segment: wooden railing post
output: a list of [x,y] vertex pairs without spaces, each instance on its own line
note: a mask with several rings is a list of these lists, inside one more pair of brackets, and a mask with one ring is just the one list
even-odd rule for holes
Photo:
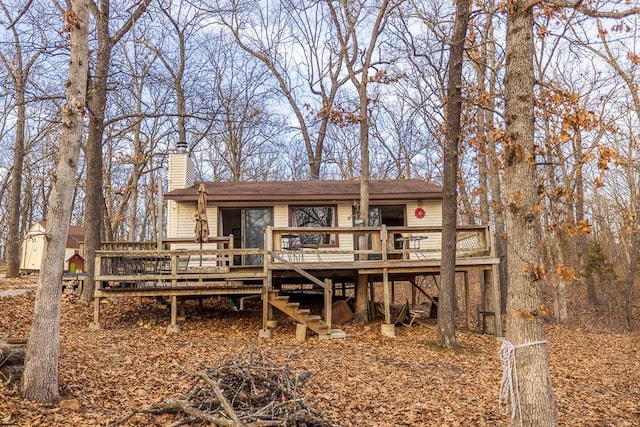
[[324,290],[325,319],[327,326],[329,335],[331,334],[332,312],[332,283],[331,279],[325,279],[324,281],[325,285]]
[[[101,276],[103,268],[102,267],[103,258],[98,252],[95,257],[94,277],[97,277]],[[102,289],[102,285],[101,281],[96,282],[97,289]],[[113,271],[111,271],[110,274],[113,274]]]
[[390,296],[389,287],[388,272],[388,268],[384,267],[383,270],[383,297],[384,301],[385,323],[381,326],[381,330],[382,334],[390,338],[395,337],[395,325],[391,323],[390,306]]
[[[89,329],[93,330],[97,330],[102,329],[100,322],[100,298],[94,297],[94,306],[93,321],[89,325]],[[100,254],[96,254],[95,265],[94,277],[98,277],[101,275],[103,258]],[[102,282],[97,280],[96,286],[99,291],[102,287]]]
[[388,259],[388,253],[387,255],[388,249],[388,233],[387,229],[385,225],[382,225],[381,229],[380,230],[380,236],[382,252],[382,261],[387,261]]
[[273,230],[271,226],[267,226],[264,233],[264,238],[263,261],[264,272],[267,273],[271,270],[270,266],[273,261],[273,257],[271,255],[274,251]]
[[171,276],[172,274],[171,282],[171,286],[173,287],[177,287],[177,283],[178,265],[179,255],[175,252],[171,254]]

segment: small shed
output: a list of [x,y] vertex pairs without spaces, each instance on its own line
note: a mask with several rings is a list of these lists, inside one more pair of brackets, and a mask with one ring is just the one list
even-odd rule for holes
[[75,250],[74,255],[70,257],[67,261],[67,271],[72,274],[84,273],[85,269],[85,261],[83,257],[79,254],[79,250]]
[[[23,272],[39,272],[44,251],[46,221],[39,221],[32,226],[26,234],[21,244],[20,261],[20,270]],[[61,261],[64,265],[66,271],[68,261],[77,251],[79,255],[82,252],[81,247],[84,241],[84,227],[70,226],[66,244],[65,257]]]

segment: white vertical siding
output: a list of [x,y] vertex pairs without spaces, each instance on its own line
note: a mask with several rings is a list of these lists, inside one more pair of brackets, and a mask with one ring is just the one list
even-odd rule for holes
[[[342,204],[338,205],[338,222],[337,222],[340,227],[351,227],[353,224],[352,216],[353,212],[351,203],[347,204]],[[354,239],[352,235],[340,234],[339,239],[339,246],[340,250],[352,251],[354,248]]]
[[[193,237],[195,225],[192,216],[196,208],[195,202],[186,202],[178,203],[174,201],[169,201],[169,208],[167,236],[171,238],[184,238],[189,239]],[[406,203],[407,219],[407,225],[414,227],[441,226],[442,205],[440,201],[427,201],[420,204],[416,201]],[[340,261],[353,261],[353,254],[322,254],[323,250],[329,251],[333,250],[350,251],[354,250],[354,237],[349,234],[340,234],[337,248],[333,247],[320,248],[320,257],[323,262]],[[427,257],[438,258],[441,244],[441,233],[420,233],[428,238],[419,242],[420,249],[428,249]],[[273,204],[273,226],[278,227],[286,227],[290,226],[289,217],[289,205],[285,203]],[[341,227],[352,227],[352,203],[337,204],[337,225]],[[210,236],[218,236],[218,205],[209,205],[207,211],[209,224]],[[310,251],[304,255],[306,261],[315,261],[317,256],[316,252]],[[425,211],[425,216],[421,219],[415,217],[415,209],[421,206]],[[410,257],[415,260],[416,254],[411,252]]]
[[[196,209],[196,202],[186,202],[178,203],[174,201],[170,201],[169,208],[169,215],[167,235],[168,238],[181,238],[190,239],[195,237],[195,223],[193,219],[193,215]],[[218,234],[218,224],[217,205],[207,205],[207,216],[209,228],[209,235],[215,238]]]
[[[173,153],[169,155],[168,175],[167,179],[168,183],[168,191],[179,189],[187,188],[194,185],[195,177],[195,167],[192,159],[185,153]],[[167,237],[172,238],[185,237],[184,230],[186,224],[192,223],[191,219],[192,209],[184,205],[172,200],[167,200]],[[191,234],[194,234],[192,229]]]
[[185,188],[192,187],[195,183],[195,165],[192,158],[187,156],[186,160],[185,171],[185,178],[184,182]]
[[[30,229],[21,244],[20,261],[20,269],[25,270],[40,270],[44,253],[44,236],[45,230],[39,222]],[[64,257],[62,262],[66,271],[68,266],[66,261],[75,254],[76,248],[66,248]]]
[[[420,206],[418,202],[413,202],[407,203],[407,226],[442,226],[442,201],[437,201],[430,201],[422,202]],[[420,248],[428,250],[425,257],[432,258],[440,258],[441,240],[441,233],[419,233],[428,238],[415,244]],[[415,216],[415,210],[419,207],[423,208],[425,212],[425,216],[420,219]],[[412,253],[410,259],[416,259],[416,254]]]
[[167,227],[166,234],[167,238],[173,238],[177,237],[177,231],[178,217],[177,212],[178,206],[177,202],[171,200],[167,200]]
[[273,227],[289,227],[289,204],[278,204],[273,206]]
[[39,222],[30,229],[21,244],[20,261],[20,269],[27,270],[40,270],[43,255],[44,243],[44,234],[45,230]]
[[192,159],[186,153],[173,153],[169,155],[168,178],[168,191],[171,191],[175,189],[187,188],[193,186],[195,182],[195,167]]
[[[407,216],[407,226],[440,226],[442,223],[442,205],[441,201],[425,201],[427,202],[422,202],[420,206],[418,202],[410,202],[406,204]],[[415,210],[419,207],[423,208],[425,212],[425,216],[420,219],[415,216]]]

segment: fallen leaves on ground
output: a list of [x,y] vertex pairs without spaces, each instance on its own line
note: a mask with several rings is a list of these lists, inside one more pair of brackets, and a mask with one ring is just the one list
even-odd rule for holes
[[[225,298],[207,299],[201,308],[197,301],[187,301],[186,320],[179,335],[166,334],[169,312],[150,299],[127,298],[109,301],[100,308],[103,330],[91,331],[88,327],[93,311],[92,304],[65,292],[62,299],[60,377],[61,403],[55,407],[22,400],[12,386],[0,385],[0,425],[33,426],[105,426],[122,419],[138,409],[148,409],[167,401],[185,396],[194,385],[193,374],[220,365],[241,355],[258,351],[269,359],[289,366],[298,373],[311,372],[302,390],[306,406],[323,415],[325,423],[343,426],[484,426],[508,425],[508,418],[498,406],[498,392],[502,369],[497,355],[500,345],[493,337],[462,329],[456,333],[461,350],[442,350],[435,345],[436,332],[435,323],[397,328],[394,340],[381,335],[379,322],[368,325],[344,324],[347,339],[323,341],[310,334],[305,343],[295,341],[295,323],[282,315],[271,340],[258,339],[258,332],[261,327],[261,302],[251,300],[244,312],[235,311]],[[638,355],[639,334],[612,334],[588,332],[574,327],[550,325],[547,330],[550,364],[559,421],[563,426],[630,426],[640,424],[640,359]],[[0,296],[0,337],[27,338],[36,286],[27,280],[0,280],[0,290],[27,289],[27,293]],[[133,426],[167,426],[185,416],[138,413],[122,425]]]

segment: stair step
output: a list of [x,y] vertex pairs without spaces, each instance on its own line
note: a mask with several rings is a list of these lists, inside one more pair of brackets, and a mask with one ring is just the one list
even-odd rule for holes
[[319,335],[319,339],[323,340],[332,339],[339,339],[346,338],[346,333],[343,331],[339,329],[333,329],[327,334],[321,334]]
[[331,330],[326,322],[322,318],[321,316],[316,314],[312,315],[310,309],[302,308],[301,310],[299,302],[289,302],[290,296],[281,295],[276,291],[271,291],[269,294],[269,302],[275,307],[279,309],[293,318],[299,323],[306,324],[308,328],[315,332],[322,339],[329,339],[342,338],[347,335],[339,329]]

